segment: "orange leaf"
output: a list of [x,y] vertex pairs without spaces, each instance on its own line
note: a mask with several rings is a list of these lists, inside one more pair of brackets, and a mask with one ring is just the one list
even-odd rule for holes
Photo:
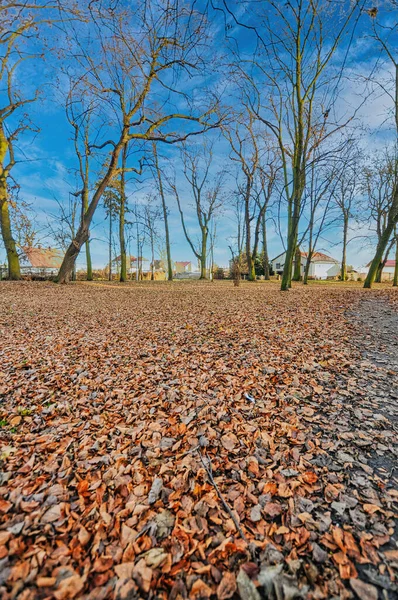
[[306,483],[311,484],[316,483],[318,479],[318,476],[313,472],[309,471],[302,473],[302,478]]
[[378,511],[379,511],[383,512],[381,508],[378,506],[374,504],[365,504],[363,505],[363,509],[367,514],[371,514],[371,515]]

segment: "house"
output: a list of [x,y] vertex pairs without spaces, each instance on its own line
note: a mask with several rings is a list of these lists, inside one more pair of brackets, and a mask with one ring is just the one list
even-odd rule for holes
[[[309,278],[316,279],[327,279],[327,272],[332,267],[339,264],[337,260],[327,255],[320,252],[314,252],[311,260],[309,272]],[[280,275],[283,273],[284,263],[285,265],[286,252],[285,251],[270,261],[275,274]],[[301,260],[301,276],[304,275],[305,264],[307,259],[307,253],[300,250]],[[294,257],[293,266],[294,271],[295,259]]]
[[[166,266],[164,260],[160,259],[155,259],[153,262],[153,268],[155,272],[157,272],[164,273],[166,270]],[[151,270],[152,268],[152,263],[151,261],[150,268]]]
[[56,275],[62,263],[64,254],[61,250],[49,247],[43,249],[41,246],[33,247],[24,246],[22,249],[23,250],[22,263],[28,263],[21,265],[21,271],[22,275],[43,279]]
[[[135,272],[137,265],[140,270],[144,270],[148,269],[149,260],[141,256],[138,257],[138,258],[132,255],[126,255],[126,264],[128,272]],[[119,270],[121,262],[121,256],[119,255],[112,260],[112,264],[116,266]]]
[[[341,264],[336,264],[327,270],[327,279],[334,280],[338,280],[341,276]],[[351,266],[349,264],[346,269],[347,279],[350,281],[356,281],[361,278],[361,274]]]
[[[390,260],[387,260],[384,267],[382,271],[382,276],[381,280],[384,281],[392,281],[394,277],[394,274],[396,261],[392,259],[388,259]],[[366,265],[366,267],[365,272],[368,273],[369,268],[371,264],[371,262]]]
[[176,261],[174,264],[175,273],[177,274],[190,273],[192,270],[192,265],[190,261]]

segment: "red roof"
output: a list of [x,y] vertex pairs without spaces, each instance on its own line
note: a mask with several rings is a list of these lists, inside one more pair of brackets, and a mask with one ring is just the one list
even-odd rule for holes
[[[395,267],[395,260],[388,259],[390,260],[387,260],[383,268],[386,267]],[[366,265],[366,267],[370,267],[372,261]]]
[[30,247],[22,247],[27,259],[33,268],[50,268],[59,269],[62,263],[63,257],[63,252],[60,250],[52,248]]
[[[115,257],[112,262],[120,262],[121,260],[121,255]],[[132,263],[137,261],[137,257],[136,257],[132,255],[130,257],[130,262],[132,262]],[[139,256],[138,259],[140,261],[148,261],[148,259],[143,257],[144,256]],[[127,254],[126,258],[128,262],[128,260],[129,258]]]
[[191,264],[191,261],[176,261],[175,264],[181,266],[185,267]]
[[[337,260],[323,253],[319,252],[314,252],[312,256],[312,262],[316,261],[321,262],[336,263],[337,265],[338,261]],[[301,256],[304,258],[308,257],[307,256],[307,252],[305,252],[301,251]]]

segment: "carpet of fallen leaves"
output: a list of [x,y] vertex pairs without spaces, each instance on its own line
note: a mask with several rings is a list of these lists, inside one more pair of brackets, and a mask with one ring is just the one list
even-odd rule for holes
[[[364,330],[347,311],[360,310],[361,299],[375,294],[355,288],[332,286],[297,287],[285,294],[272,284],[245,284],[235,289],[230,282],[175,284],[79,284],[60,287],[49,283],[2,283],[0,287],[0,595],[2,600],[65,599],[204,598],[259,600],[354,598],[369,600],[397,598],[398,549],[394,532],[398,496],[393,473],[372,466],[372,459],[385,455],[397,459],[395,408],[382,412],[389,390],[379,400],[375,366],[362,356],[357,344]],[[385,302],[394,292],[383,291],[379,300]]]

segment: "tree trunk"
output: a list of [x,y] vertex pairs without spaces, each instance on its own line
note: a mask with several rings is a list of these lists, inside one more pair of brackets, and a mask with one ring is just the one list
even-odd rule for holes
[[288,291],[291,287],[293,263],[293,259],[297,244],[297,236],[299,220],[300,207],[300,203],[298,199],[293,200],[293,213],[290,218],[289,230],[288,233],[286,254],[282,277],[281,287],[281,291]]
[[398,287],[398,232],[396,232],[396,244],[395,261],[394,276],[393,281],[393,285],[394,287]]
[[269,261],[267,245],[266,226],[266,217],[264,213],[262,220],[263,245],[263,265],[264,277],[265,281],[270,279],[270,274]]
[[[85,244],[86,256],[86,269],[87,273],[86,275],[87,281],[93,281],[92,266],[91,254],[90,247],[90,242],[88,238]],[[88,190],[86,185],[83,192],[83,209],[85,215],[88,208],[89,201],[88,200]]]
[[376,284],[377,283],[381,283],[382,277],[382,273],[385,263],[385,261],[384,260],[380,262],[377,268],[375,279]]
[[250,196],[251,186],[249,178],[246,185],[245,200],[245,218],[246,240],[246,259],[248,271],[248,281],[255,281],[256,279],[254,263],[252,256],[251,243],[251,230],[250,207]]
[[343,247],[342,251],[341,274],[341,281],[345,281],[347,276],[346,254],[347,250],[348,227],[348,216],[344,214],[343,229]]
[[2,237],[7,256],[8,268],[8,278],[11,280],[19,280],[21,277],[19,257],[17,252],[15,240],[13,239],[11,225],[8,200],[7,195],[7,184],[4,176],[0,176],[0,220]]
[[151,230],[150,238],[151,242],[151,279],[153,282],[155,278],[154,275],[154,237],[153,230]]
[[102,195],[112,178],[116,170],[120,153],[122,149],[123,141],[122,136],[112,153],[109,163],[107,171],[97,188],[90,203],[86,213],[82,219],[78,230],[68,249],[65,254],[63,261],[58,273],[56,281],[63,284],[68,282],[75,265],[76,259],[80,252],[82,246],[88,239],[90,225]]
[[2,121],[0,124],[0,220],[1,232],[3,241],[7,256],[8,270],[8,278],[12,280],[19,280],[21,276],[19,258],[16,247],[16,244],[12,234],[7,188],[7,182],[8,170],[3,168],[9,148],[9,142],[4,132],[4,126]]
[[89,238],[85,244],[86,254],[86,259],[87,281],[93,281],[92,264],[90,246]]
[[202,245],[200,259],[200,271],[201,269],[200,279],[207,279],[206,265],[207,251],[207,239],[208,235],[207,226],[205,226],[202,230]]
[[301,253],[300,249],[297,245],[296,248],[295,252],[294,269],[294,273],[292,279],[294,281],[300,281],[301,279]]
[[255,262],[255,258],[254,260],[251,254],[250,257],[248,268],[248,280],[251,281],[256,281]]
[[288,238],[288,243],[286,252],[285,261],[283,269],[281,287],[281,291],[287,291],[291,288],[292,270],[293,258],[294,254],[295,244],[295,237],[294,235],[293,240],[291,234]]
[[126,204],[125,181],[125,172],[127,156],[127,144],[124,144],[122,154],[122,160],[120,184],[120,202],[119,225],[120,251],[121,259],[120,282],[125,282],[127,279],[127,265],[126,254],[125,231],[125,214]]
[[109,267],[108,280],[112,282],[112,208],[110,204],[109,209],[109,252],[108,250],[109,258]]
[[152,147],[155,161],[155,168],[158,181],[160,198],[161,198],[163,214],[165,230],[166,253],[167,257],[167,280],[172,282],[173,278],[173,273],[171,253],[170,239],[168,221],[168,211],[164,191],[163,184],[160,167],[159,167],[156,143],[153,143]]
[[364,283],[364,288],[370,289],[372,285],[375,280],[378,269],[383,259],[384,252],[390,239],[395,224],[392,219],[390,219],[378,243],[375,255],[370,266],[367,276]]
[[308,285],[308,279],[310,266],[310,262],[307,257],[306,263],[304,268],[303,283],[304,285]]
[[87,241],[88,237],[88,228],[85,221],[80,226],[77,232],[73,241],[66,252],[61,266],[58,275],[57,279],[58,283],[68,283],[73,272],[76,259],[83,245]]

